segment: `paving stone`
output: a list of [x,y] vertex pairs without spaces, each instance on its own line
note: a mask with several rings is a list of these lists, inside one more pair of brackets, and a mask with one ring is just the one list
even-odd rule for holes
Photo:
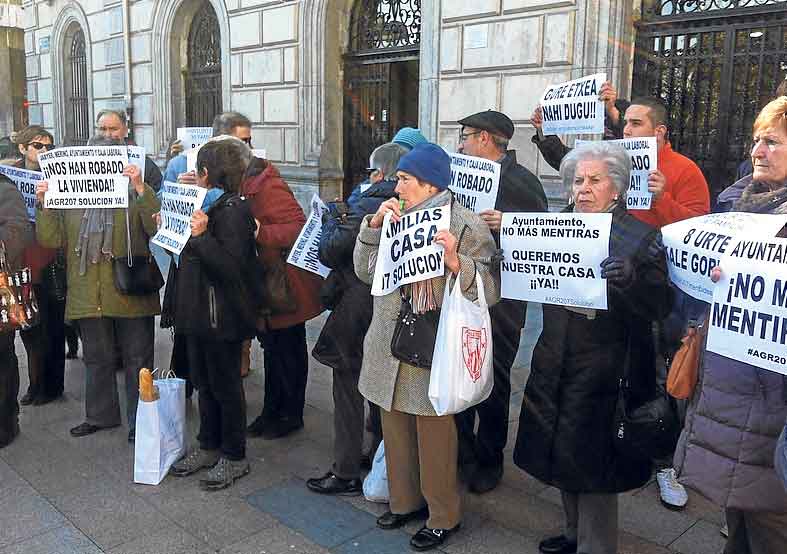
[[475,529],[462,529],[460,533],[451,538],[441,549],[450,554],[511,554],[534,553],[538,552],[538,544],[541,539],[533,535],[524,535],[510,530],[489,519],[484,519]]
[[70,524],[56,528],[31,538],[0,549],[0,554],[99,554],[103,552],[90,539]]
[[220,554],[329,554],[329,551],[310,541],[295,531],[282,524],[276,523],[269,528],[234,544],[225,547],[220,550]]
[[719,554],[724,548],[726,540],[720,533],[718,524],[701,520],[696,523],[675,541],[670,546],[671,550],[683,554]]
[[669,554],[670,552],[667,548],[642,539],[642,538],[626,532],[620,532],[619,537],[618,554]]
[[563,510],[552,503],[537,496],[528,495],[514,489],[499,487],[492,492],[482,495],[470,495],[466,496],[465,511],[470,512],[477,512],[501,525],[510,529],[522,529],[522,533],[528,533],[540,536],[546,536],[560,533],[563,522]]
[[0,459],[0,505],[2,505],[3,500],[7,498],[12,498],[25,495],[35,494],[34,489],[15,471],[4,461]]
[[663,546],[667,546],[674,541],[693,525],[694,521],[690,516],[661,507],[654,499],[637,495],[621,495],[619,499],[619,514],[620,528],[636,536],[646,539]]
[[192,535],[175,525],[157,529],[152,529],[148,532],[142,534],[137,538],[110,549],[108,554],[149,554],[153,553],[180,554],[211,554],[216,551],[205,543],[200,541]]
[[12,502],[7,499],[3,502],[3,508],[0,512],[0,547],[6,547],[15,543],[38,536],[54,528],[61,527],[67,523],[65,517],[43,498],[37,494],[32,493],[14,497]]
[[410,535],[398,530],[391,530],[387,531],[377,528],[375,528],[332,549],[331,552],[337,554],[365,554],[369,553],[382,554],[399,554],[411,552],[409,545]]

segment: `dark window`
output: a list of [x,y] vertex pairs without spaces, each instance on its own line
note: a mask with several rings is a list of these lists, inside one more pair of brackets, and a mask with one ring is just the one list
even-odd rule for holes
[[185,72],[186,126],[210,126],[216,114],[222,112],[221,49],[219,24],[213,9],[206,1],[195,15],[189,30],[187,57],[187,68]]
[[67,41],[66,80],[66,107],[67,111],[65,143],[71,145],[85,145],[90,137],[91,129],[89,106],[87,61],[84,31],[77,29]]

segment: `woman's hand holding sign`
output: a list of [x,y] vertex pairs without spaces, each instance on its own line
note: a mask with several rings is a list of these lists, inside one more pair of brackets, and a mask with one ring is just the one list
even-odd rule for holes
[[610,256],[601,262],[601,277],[605,279],[609,282],[621,288],[627,288],[632,282],[634,278],[634,268],[631,260],[626,257]]
[[145,191],[145,187],[140,170],[137,166],[129,164],[125,166],[122,174],[128,178],[138,196],[143,196]]
[[37,201],[43,209],[44,204],[44,200],[45,194],[48,190],[48,181],[44,180],[36,183],[35,191],[36,195]]
[[402,214],[398,198],[389,198],[389,199],[382,203],[370,221],[369,227],[374,229],[381,228],[386,214],[390,212],[392,215],[392,219],[394,222],[398,222]]
[[453,274],[458,274],[460,270],[460,262],[458,256],[457,249],[458,243],[456,238],[449,230],[441,230],[435,235],[434,242],[443,247],[445,252],[444,257],[444,261],[445,267],[449,269]]
[[197,237],[204,233],[207,229],[208,222],[209,218],[203,211],[198,209],[193,212],[191,220],[191,237]]

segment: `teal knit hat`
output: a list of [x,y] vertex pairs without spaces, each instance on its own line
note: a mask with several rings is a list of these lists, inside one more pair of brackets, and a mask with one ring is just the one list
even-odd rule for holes
[[394,143],[405,147],[410,150],[419,144],[423,144],[428,142],[419,129],[417,129],[410,127],[405,127],[397,132],[392,141]]

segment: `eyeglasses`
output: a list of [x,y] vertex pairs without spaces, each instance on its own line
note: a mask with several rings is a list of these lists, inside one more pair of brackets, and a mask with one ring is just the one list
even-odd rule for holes
[[466,133],[460,133],[459,136],[459,142],[462,143],[466,141],[468,137],[479,134],[484,131],[474,131],[476,132]]
[[375,168],[371,167],[373,168],[366,168],[366,172],[370,174],[374,174],[376,172],[380,171],[379,168]]
[[44,143],[36,141],[35,141],[28,143],[28,146],[32,146],[34,149],[39,150],[46,149],[47,151],[55,148],[54,144]]

